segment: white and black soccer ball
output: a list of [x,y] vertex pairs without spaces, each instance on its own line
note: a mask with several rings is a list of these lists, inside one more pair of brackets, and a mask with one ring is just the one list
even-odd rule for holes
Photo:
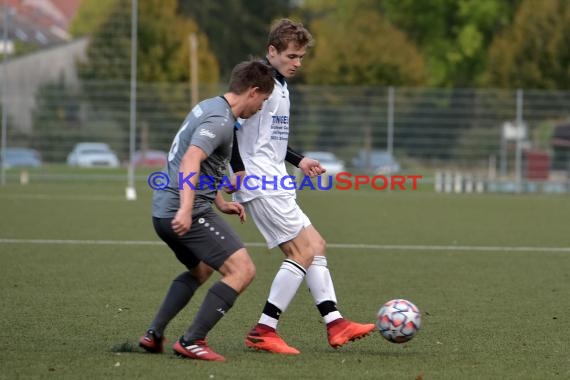
[[410,301],[403,299],[394,299],[385,303],[378,312],[376,322],[376,327],[385,339],[393,343],[403,343],[412,339],[421,327],[421,314],[419,309]]

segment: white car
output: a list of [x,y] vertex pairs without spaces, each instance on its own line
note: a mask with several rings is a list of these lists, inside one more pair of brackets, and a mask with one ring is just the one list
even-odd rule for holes
[[325,175],[335,176],[338,173],[346,171],[345,165],[343,161],[339,160],[333,153],[324,151],[308,151],[303,153],[305,157],[306,156],[313,159],[318,160],[321,165],[326,169]]
[[84,167],[105,167],[114,168],[119,167],[119,161],[117,156],[106,143],[90,142],[77,143],[67,158],[67,164],[71,166]]

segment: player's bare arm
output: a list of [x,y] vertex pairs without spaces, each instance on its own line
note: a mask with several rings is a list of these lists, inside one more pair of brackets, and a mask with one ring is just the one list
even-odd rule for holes
[[222,193],[218,191],[215,198],[214,202],[217,208],[223,213],[233,215],[238,215],[241,223],[245,223],[246,219],[246,215],[244,207],[238,202],[231,201],[227,201],[223,198]]

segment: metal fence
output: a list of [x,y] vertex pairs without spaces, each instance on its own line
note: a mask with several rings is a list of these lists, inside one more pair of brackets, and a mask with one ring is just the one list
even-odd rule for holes
[[[356,157],[363,152],[382,150],[392,153],[404,171],[424,174],[425,178],[436,178],[436,172],[463,172],[488,179],[567,181],[570,170],[570,141],[559,133],[570,121],[570,91],[410,88],[360,87],[320,87],[292,84],[290,88],[292,105],[290,145],[301,151],[328,151],[337,155],[350,169]],[[42,84],[34,93],[18,93],[18,85],[12,86],[8,97],[13,108],[8,107],[8,132],[7,145],[33,148],[39,151],[45,164],[66,164],[66,158],[76,143],[87,141],[107,142],[123,164],[129,159],[129,124],[130,82],[83,82],[68,84],[62,79]],[[188,84],[155,84],[139,83],[137,87],[136,150],[154,149],[168,151],[173,136],[190,108],[190,90]],[[213,85],[200,87],[201,98],[222,93],[224,86]],[[14,120],[31,120],[31,128],[24,128]],[[360,166],[361,171],[374,171],[371,162],[368,168]],[[13,112],[27,112],[26,118]],[[25,108],[21,104],[34,105]]]
[[[345,162],[348,170],[375,173],[379,171],[374,154],[392,155],[403,172],[421,174],[426,181],[434,181],[436,189],[501,188],[494,181],[503,182],[506,189],[522,190],[527,183],[558,183],[567,192],[570,166],[570,91],[363,87],[336,87],[296,85],[293,80],[289,86],[292,97],[290,144],[299,151],[329,151]],[[44,164],[32,174],[38,179],[54,177],[54,167],[59,178],[66,175],[67,159],[75,144],[86,141],[107,143],[115,151],[122,166],[126,168],[132,151],[132,130],[136,131],[134,142],[136,151],[168,150],[173,136],[191,107],[191,99],[209,97],[223,92],[225,84],[204,85],[191,92],[189,83],[137,83],[136,88],[136,114],[131,113],[131,97],[134,81],[88,82],[77,78],[85,78],[81,63],[87,63],[93,52],[101,59],[89,69],[99,74],[90,78],[105,78],[114,73],[130,73],[134,80],[137,68],[133,61],[136,56],[137,1],[119,3],[112,16],[102,25],[97,37],[86,37],[9,60],[3,55],[0,79],[2,94],[2,132],[8,135],[1,140],[9,147],[27,147],[38,151]],[[113,42],[131,40],[130,56],[121,48],[111,53],[108,47]],[[9,12],[5,12],[2,27],[4,40],[12,29]],[[19,172],[10,169],[11,178],[17,177]],[[197,73],[189,67],[190,77]],[[126,178],[113,174],[122,181]]]

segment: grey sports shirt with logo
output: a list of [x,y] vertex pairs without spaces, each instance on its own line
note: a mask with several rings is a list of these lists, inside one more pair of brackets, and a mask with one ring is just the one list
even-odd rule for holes
[[[200,177],[197,184],[193,209],[193,216],[199,215],[210,207],[215,198],[219,184],[225,174],[232,147],[234,125],[236,120],[226,99],[220,96],[208,99],[201,102],[193,108],[184,121],[173,141],[168,157],[168,162],[164,170],[170,181],[169,185],[163,190],[155,190],[153,195],[152,216],[162,218],[173,218],[180,207],[179,182],[179,167],[183,157],[190,145],[194,145],[202,149],[209,156],[201,163],[200,172],[194,176],[208,176],[214,180],[203,181],[204,186],[200,186]],[[190,186],[183,181],[182,186]],[[185,177],[190,173],[186,173]]]

